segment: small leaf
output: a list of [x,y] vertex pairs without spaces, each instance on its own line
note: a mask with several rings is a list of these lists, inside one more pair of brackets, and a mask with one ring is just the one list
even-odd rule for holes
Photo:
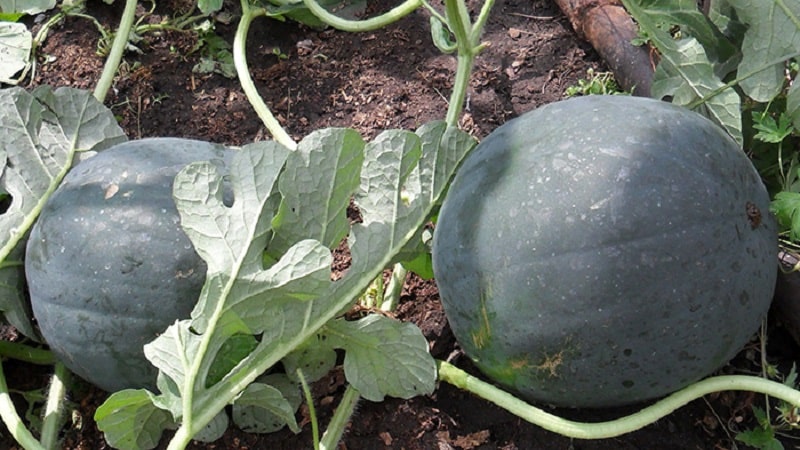
[[753,112],[752,115],[754,129],[758,130],[754,138],[767,143],[780,143],[794,131],[789,116],[785,113],[780,114],[778,123],[769,113]]
[[220,10],[222,6],[223,0],[198,0],[197,5],[201,12],[205,15],[210,15]]
[[454,52],[457,48],[456,44],[453,40],[450,30],[435,16],[430,16],[430,24],[432,39],[434,44],[442,53],[449,54]]
[[783,445],[775,437],[774,431],[770,428],[763,428],[759,427],[754,429],[738,433],[735,438],[739,441],[749,446],[762,450],[784,450]]
[[325,375],[331,371],[336,364],[337,356],[334,349],[329,343],[326,335],[318,334],[311,337],[299,347],[287,355],[282,359],[282,363],[286,372],[290,378],[299,382],[295,375],[300,368],[307,382],[311,383],[320,379]]
[[164,430],[173,424],[169,413],[154,406],[150,398],[151,394],[144,390],[124,390],[112,394],[96,411],[94,417],[97,426],[104,434],[105,438],[112,447],[122,450],[145,450],[155,448],[158,444]]
[[412,272],[424,280],[429,280],[434,277],[432,259],[432,255],[428,252],[420,252],[416,257],[410,260],[403,261],[402,264],[405,269]]
[[258,381],[249,385],[234,402],[232,410],[232,417],[235,424],[244,431],[250,433],[269,433],[277,431],[288,425],[294,433],[301,432],[295,418],[295,414],[302,401],[302,397],[298,385],[290,380],[285,374],[272,374],[258,378]]
[[795,128],[800,130],[800,83],[796,79],[787,92],[786,105],[786,113],[791,118]]
[[696,0],[672,0],[668,2],[661,0],[636,0],[638,7],[647,17],[647,21],[651,24],[666,32],[680,33],[680,37],[684,38],[690,36],[696,38],[707,51],[710,59],[715,65],[719,63],[725,64],[732,59],[736,61],[735,57],[737,49],[717,27],[698,9]]
[[351,322],[339,320],[327,324],[329,338],[335,346],[345,349],[344,371],[347,379],[365,399],[373,401],[382,401],[385,395],[402,398],[409,398],[414,396],[434,392],[436,377],[436,367],[434,359],[429,354],[427,341],[415,324],[402,322],[378,315],[370,315],[362,319]]
[[216,441],[221,438],[227,429],[229,422],[229,418],[226,411],[222,410],[207,424],[194,435],[193,438],[198,441],[207,443]]
[[778,222],[783,230],[789,230],[790,234],[789,236],[792,241],[797,241],[800,237],[800,209],[800,193],[785,191],[777,193],[770,205],[770,210],[776,217]]

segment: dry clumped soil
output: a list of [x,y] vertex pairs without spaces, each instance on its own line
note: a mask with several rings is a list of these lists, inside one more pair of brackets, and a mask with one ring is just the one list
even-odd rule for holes
[[[296,140],[321,127],[353,127],[370,139],[386,128],[416,129],[420,124],[444,117],[455,68],[453,56],[443,55],[431,44],[427,13],[420,10],[385,29],[358,34],[329,30],[317,31],[293,23],[262,19],[253,24],[248,40],[248,56],[251,72],[262,97]],[[381,404],[362,401],[340,445],[339,449],[455,449],[612,450],[721,449],[748,448],[732,439],[736,431],[754,426],[751,405],[764,403],[760,395],[726,392],[695,401],[645,429],[614,439],[590,441],[572,440],[550,433],[449,385],[441,384],[433,394],[407,400],[389,399]],[[191,53],[197,38],[188,32],[147,33],[138,45],[143,52],[127,54],[107,101],[131,139],[159,136],[185,137],[235,145],[269,138],[237,82],[217,74],[192,73],[199,53]],[[497,0],[484,37],[490,44],[477,60],[461,126],[479,139],[504,122],[533,108],[562,98],[565,88],[585,77],[587,69],[604,70],[604,64],[590,46],[578,38],[554,3],[544,0]],[[39,63],[32,85],[45,84],[93,89],[104,60],[94,52],[100,34],[84,19],[70,18],[51,32],[38,56]],[[460,353],[443,313],[434,283],[409,277],[396,316],[421,326],[435,358],[453,358],[455,363],[473,373],[478,373]],[[94,410],[109,395],[78,380],[70,389],[69,420],[64,433],[64,449],[109,449],[92,420]],[[191,449],[311,449],[311,435],[307,407],[298,412],[303,431],[297,436],[286,430],[267,435],[245,434],[232,426],[217,443],[192,443]],[[313,385],[317,411],[324,427],[344,390],[344,376],[339,369]],[[34,389],[46,385],[47,372],[9,360],[4,365],[12,389]],[[769,355],[788,365],[797,355],[796,346],[778,326],[771,326]],[[636,411],[640,405],[601,411],[550,410],[571,419],[589,421],[608,420]],[[107,27],[116,28],[124,4],[90,1],[87,12]],[[757,340],[721,372],[738,373],[759,371]],[[186,8],[179,0],[160,2],[148,21],[157,22]],[[235,21],[228,25],[217,24],[217,32],[232,43]],[[369,5],[371,15],[389,8],[393,5],[384,0]],[[4,431],[0,448],[19,448]],[[798,441],[785,439],[785,448],[796,448]],[[224,7],[235,13],[238,6],[233,1]],[[272,51],[276,48],[288,58],[280,59]]]

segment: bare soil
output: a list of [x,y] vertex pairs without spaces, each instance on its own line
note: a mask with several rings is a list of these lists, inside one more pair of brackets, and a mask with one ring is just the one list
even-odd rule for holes
[[[288,22],[260,19],[251,28],[248,50],[250,69],[262,97],[296,140],[319,128],[335,126],[353,127],[369,138],[388,128],[414,129],[427,121],[444,118],[455,67],[454,57],[441,54],[430,41],[427,13],[419,10],[387,29],[357,34],[329,30],[319,31]],[[433,395],[404,400],[390,399],[382,403],[361,402],[339,449],[533,449],[537,450],[706,449],[748,448],[733,438],[737,431],[754,426],[751,405],[764,403],[761,396],[728,392],[693,402],[652,425],[619,438],[593,441],[571,440],[543,430],[469,394],[442,383]],[[140,53],[128,52],[107,101],[131,139],[156,136],[187,137],[234,145],[269,138],[235,79],[191,72],[200,57],[191,51],[197,40],[191,32],[145,33]],[[484,37],[490,44],[477,61],[461,126],[480,139],[512,117],[563,97],[565,89],[585,76],[587,69],[604,70],[604,65],[592,48],[577,38],[556,5],[546,0],[497,0]],[[32,83],[93,89],[102,68],[103,58],[95,53],[100,35],[86,19],[69,18],[49,34],[38,56],[39,65]],[[458,357],[458,348],[439,302],[435,284],[409,277],[397,315],[420,326],[430,343],[431,351],[436,358],[456,356],[455,363],[476,374],[466,357]],[[108,449],[92,418],[95,409],[108,395],[78,380],[70,391],[70,420],[64,431],[64,449]],[[296,436],[287,430],[268,435],[245,434],[232,426],[222,439],[211,444],[193,443],[192,449],[311,449],[311,430],[306,407],[299,412],[304,431]],[[324,426],[344,389],[342,372],[336,371],[314,385],[317,411]],[[11,387],[24,390],[46,386],[47,374],[36,368],[9,360],[5,365]],[[798,356],[795,343],[777,326],[771,327],[770,356],[785,367]],[[599,411],[552,410],[571,419],[591,421],[608,420],[638,410],[641,406]],[[120,18],[122,1],[109,5],[93,0],[86,11],[108,27],[115,28]],[[755,340],[723,373],[758,372],[759,346]],[[148,21],[155,22],[182,9],[179,0],[161,3]],[[232,43],[235,21],[229,25],[217,24],[217,32]],[[0,448],[18,449],[5,432]],[[392,6],[381,2],[371,5],[372,13]],[[798,448],[797,441],[786,438],[786,448]],[[272,51],[276,47],[289,58],[279,59]],[[225,6],[235,14],[236,4]]]

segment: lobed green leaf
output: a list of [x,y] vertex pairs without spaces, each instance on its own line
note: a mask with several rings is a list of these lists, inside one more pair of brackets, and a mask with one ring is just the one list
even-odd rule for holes
[[427,341],[417,326],[378,315],[370,315],[356,321],[339,320],[330,322],[325,328],[331,345],[345,350],[344,370],[347,379],[365,400],[382,401],[386,395],[402,398],[410,398],[418,395],[432,393],[435,387],[436,375],[436,363],[429,353]]
[[[695,37],[684,37],[676,39],[663,29],[660,21],[655,21],[658,16],[663,21],[663,15],[652,16],[645,6],[650,2],[643,0],[623,0],[624,5],[638,23],[640,28],[659,50],[661,54],[661,60],[656,70],[651,88],[651,96],[657,98],[672,97],[672,103],[684,106],[700,103],[700,111],[720,125],[741,145],[743,141],[742,132],[741,103],[739,96],[732,87],[726,87],[709,59],[703,46]],[[667,11],[671,11],[672,2],[661,5],[669,5]]]
[[44,86],[29,92],[19,88],[0,89],[0,122],[3,131],[0,135],[0,190],[5,202],[10,201],[7,209],[0,217],[0,282],[3,286],[3,294],[0,298],[0,308],[14,326],[29,337],[36,338],[36,334],[30,322],[19,280],[13,280],[20,276],[19,267],[24,249],[24,239],[46,201],[61,181],[80,152],[97,151],[127,140],[112,113],[88,92],[72,88],[60,88],[56,90]]
[[282,199],[279,216],[273,222],[275,234],[269,248],[270,253],[280,255],[296,242],[303,239],[315,239],[330,249],[336,247],[349,231],[349,221],[346,214],[352,196],[358,187],[361,168],[364,158],[364,143],[360,135],[353,129],[325,129],[313,132],[299,143],[298,147],[288,158],[284,174],[280,178],[278,186]]
[[5,13],[22,13],[30,15],[35,15],[53,8],[56,4],[56,0],[0,0],[0,12]]
[[735,10],[739,20],[748,26],[741,48],[742,59],[738,69],[739,76],[749,75],[739,83],[745,94],[759,102],[769,102],[782,92],[785,84],[784,60],[791,56],[797,56],[800,48],[800,2],[793,0],[727,0]]
[[[175,179],[174,195],[185,231],[208,266],[206,281],[191,319],[177,322],[144,348],[146,357],[160,370],[157,382],[161,394],[149,396],[154,406],[168,412],[180,425],[175,438],[184,443],[210,423],[218,425],[219,415],[232,402],[238,419],[262,417],[247,426],[262,430],[274,425],[276,415],[292,427],[291,412],[271,388],[259,385],[258,377],[283,359],[285,369],[302,369],[319,378],[336,361],[332,346],[324,341],[321,352],[309,347],[336,331],[337,338],[331,341],[346,349],[347,369],[366,398],[378,400],[387,395],[407,397],[431,390],[436,378],[435,365],[427,350],[427,343],[417,327],[378,317],[329,329],[325,326],[350,307],[361,292],[404,250],[434,213],[459,162],[476,143],[466,132],[437,123],[422,127],[417,134],[398,130],[384,132],[366,146],[351,130],[323,130],[302,141],[296,154],[272,142],[247,145],[235,156],[225,177],[212,162],[188,165]],[[341,279],[331,282],[332,249],[347,233],[352,265]],[[345,215],[352,197],[359,209],[362,222],[351,224]],[[223,201],[224,182],[233,190],[233,203]]]
[[[13,78],[30,63],[30,56],[33,45],[33,38],[31,33],[23,23],[13,23],[5,21],[0,21],[0,83],[13,84],[18,82]],[[2,6],[0,6],[0,11],[2,11]]]

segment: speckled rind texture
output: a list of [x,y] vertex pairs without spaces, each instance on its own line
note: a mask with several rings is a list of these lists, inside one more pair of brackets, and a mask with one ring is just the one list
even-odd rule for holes
[[657,100],[619,96],[587,96],[550,104],[512,120],[492,133],[468,156],[454,180],[440,213],[433,244],[434,270],[447,317],[465,352],[488,377],[531,400],[567,407],[606,407],[634,403],[666,395],[712,373],[731,359],[755,333],[770,304],[776,280],[777,231],[774,219],[770,216],[768,194],[750,160],[726,133],[699,114]]
[[25,265],[33,312],[44,338],[58,358],[74,373],[101,388],[111,392],[127,388],[155,388],[156,370],[144,357],[143,345],[151,341],[177,319],[188,318],[199,296],[206,274],[206,266],[181,228],[179,215],[172,196],[172,186],[175,175],[190,162],[210,160],[223,167],[233,151],[216,144],[177,138],[150,138],[117,145],[79,164],[71,170],[46,204],[31,233],[27,246]]

